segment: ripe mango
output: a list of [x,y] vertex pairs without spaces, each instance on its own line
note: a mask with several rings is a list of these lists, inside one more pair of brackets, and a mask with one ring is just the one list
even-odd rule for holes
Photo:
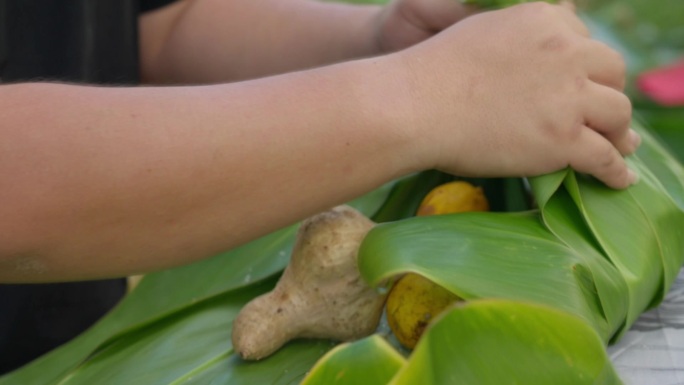
[[386,312],[389,326],[400,343],[408,349],[413,349],[431,320],[444,310],[448,306],[461,299],[458,296],[418,274],[408,273],[400,278],[393,286],[388,296],[386,304]]
[[454,181],[439,186],[430,191],[422,201],[416,215],[421,216],[435,215],[475,211],[489,211],[489,205],[486,197],[482,189],[464,181]]
[[[386,306],[386,314],[390,328],[401,344],[408,349],[413,349],[430,321],[450,305],[462,299],[441,286],[418,274],[408,273],[401,277],[393,286],[388,295]],[[428,193],[421,203],[416,215],[421,216],[447,214],[472,211],[487,211],[490,207],[482,189],[464,181],[455,181],[438,186]]]

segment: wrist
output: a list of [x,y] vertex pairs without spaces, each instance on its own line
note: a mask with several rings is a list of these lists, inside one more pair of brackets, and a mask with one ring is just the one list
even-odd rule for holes
[[386,158],[388,162],[392,162],[396,177],[431,168],[434,166],[428,150],[426,133],[418,117],[415,90],[411,73],[406,67],[406,64],[401,56],[395,54],[360,60],[350,64],[357,67],[358,78],[355,83],[357,88],[357,110],[362,111],[361,118],[366,126],[370,129],[379,132],[381,142],[378,147],[388,150]]

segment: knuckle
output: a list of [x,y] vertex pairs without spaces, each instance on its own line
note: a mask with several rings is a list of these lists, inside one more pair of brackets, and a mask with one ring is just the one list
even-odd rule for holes
[[611,48],[610,47],[609,51],[609,57],[613,64],[614,68],[614,73],[615,77],[619,80],[621,86],[624,87],[626,79],[627,73],[627,65],[625,60],[623,56],[617,51]]
[[581,135],[583,130],[584,126],[579,119],[576,119],[574,123],[569,124],[565,125],[548,125],[547,131],[553,138],[562,142],[563,143],[572,143],[576,142]]
[[575,88],[579,91],[581,91],[585,89],[589,83],[589,79],[585,76],[575,76],[574,82]]
[[617,51],[611,48],[611,52],[613,52],[617,75],[618,75],[623,78],[626,77],[627,71],[627,65],[625,60],[623,56]]
[[623,166],[618,168],[615,172],[610,175],[610,178],[614,181],[613,186],[618,187],[626,187],[629,183],[629,173],[627,167]]
[[632,117],[633,108],[632,103],[628,96],[620,92],[620,103],[616,111],[618,117],[619,123],[625,126],[629,125],[631,123]]
[[584,128],[584,125],[577,119],[578,120],[574,123],[568,126],[569,127],[565,130],[564,131],[564,138],[568,141],[573,142],[577,140],[581,135]]
[[564,60],[567,64],[579,67],[584,60],[585,53],[583,52],[583,48],[581,39],[574,35],[566,31],[562,36],[563,45],[559,51],[559,59]]
[[559,34],[554,34],[548,37],[541,42],[540,45],[541,50],[546,51],[567,51],[567,49],[571,45],[571,41],[562,34],[558,33]]
[[618,165],[618,158],[615,153],[615,148],[610,143],[606,141],[599,147],[595,158],[595,162],[600,169],[606,170],[610,170]]
[[627,73],[627,65],[625,59],[621,53],[604,43],[600,43],[602,50],[601,56],[610,66],[610,73],[612,80],[610,85],[615,86],[621,90],[625,88]]

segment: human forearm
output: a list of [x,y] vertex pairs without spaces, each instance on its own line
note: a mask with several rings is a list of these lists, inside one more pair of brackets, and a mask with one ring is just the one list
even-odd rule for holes
[[138,89],[110,89],[47,85],[22,86],[4,94],[3,104],[31,105],[31,109],[2,108],[4,122],[21,122],[21,127],[4,125],[0,169],[3,188],[0,192],[0,236],[2,243],[0,281],[42,281],[115,276],[182,264],[218,253],[368,191],[397,176],[410,171],[409,133],[395,130],[392,100],[367,94],[372,81],[372,63],[353,63],[321,70],[223,86],[184,88]]
[[[377,37],[379,7],[320,2],[313,0],[235,0],[231,1],[211,0],[193,0],[184,5],[180,3],[141,18],[142,69],[145,81],[157,83],[214,83],[253,78],[307,68],[377,54],[379,44]],[[167,29],[159,28],[159,24],[168,25]]]
[[38,280],[90,278],[167,267],[209,256],[368,191],[401,174],[432,167],[463,176],[527,176],[548,173],[568,166],[592,175],[614,188],[624,188],[637,181],[622,157],[635,152],[640,137],[630,129],[631,105],[624,93],[624,63],[617,52],[588,38],[586,28],[569,10],[540,2],[474,16],[424,43],[396,54],[258,80],[220,86],[136,89],[105,89],[42,85],[4,88],[0,95],[0,236],[1,280]]

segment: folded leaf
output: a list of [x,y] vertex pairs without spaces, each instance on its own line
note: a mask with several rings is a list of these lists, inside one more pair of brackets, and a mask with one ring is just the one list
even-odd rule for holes
[[[644,132],[643,151],[627,160],[642,179],[639,183],[625,190],[612,190],[592,178],[567,170],[532,179],[532,187],[539,206],[539,212],[497,214],[493,213],[468,213],[431,217],[413,218],[398,222],[379,225],[367,236],[360,250],[359,267],[368,282],[378,285],[396,275],[408,272],[421,274],[465,299],[499,298],[539,304],[578,316],[606,343],[618,339],[643,311],[659,303],[669,289],[684,261],[684,237],[680,236],[684,225],[684,213],[678,203],[684,199],[681,166],[665,149]],[[531,367],[521,364],[517,370],[529,371]],[[483,348],[481,356],[487,356],[492,352]]]
[[378,335],[373,336],[351,343],[341,344],[326,354],[312,369],[301,385],[355,385],[359,384],[370,385],[386,385],[405,363],[405,359],[388,343]]
[[404,366],[390,384],[395,385],[408,385],[457,384],[480,385],[521,384],[530,385],[605,385],[622,384],[609,361],[601,340],[584,321],[567,313],[543,306],[499,300],[484,300],[456,306],[438,318],[434,324],[429,328]]

